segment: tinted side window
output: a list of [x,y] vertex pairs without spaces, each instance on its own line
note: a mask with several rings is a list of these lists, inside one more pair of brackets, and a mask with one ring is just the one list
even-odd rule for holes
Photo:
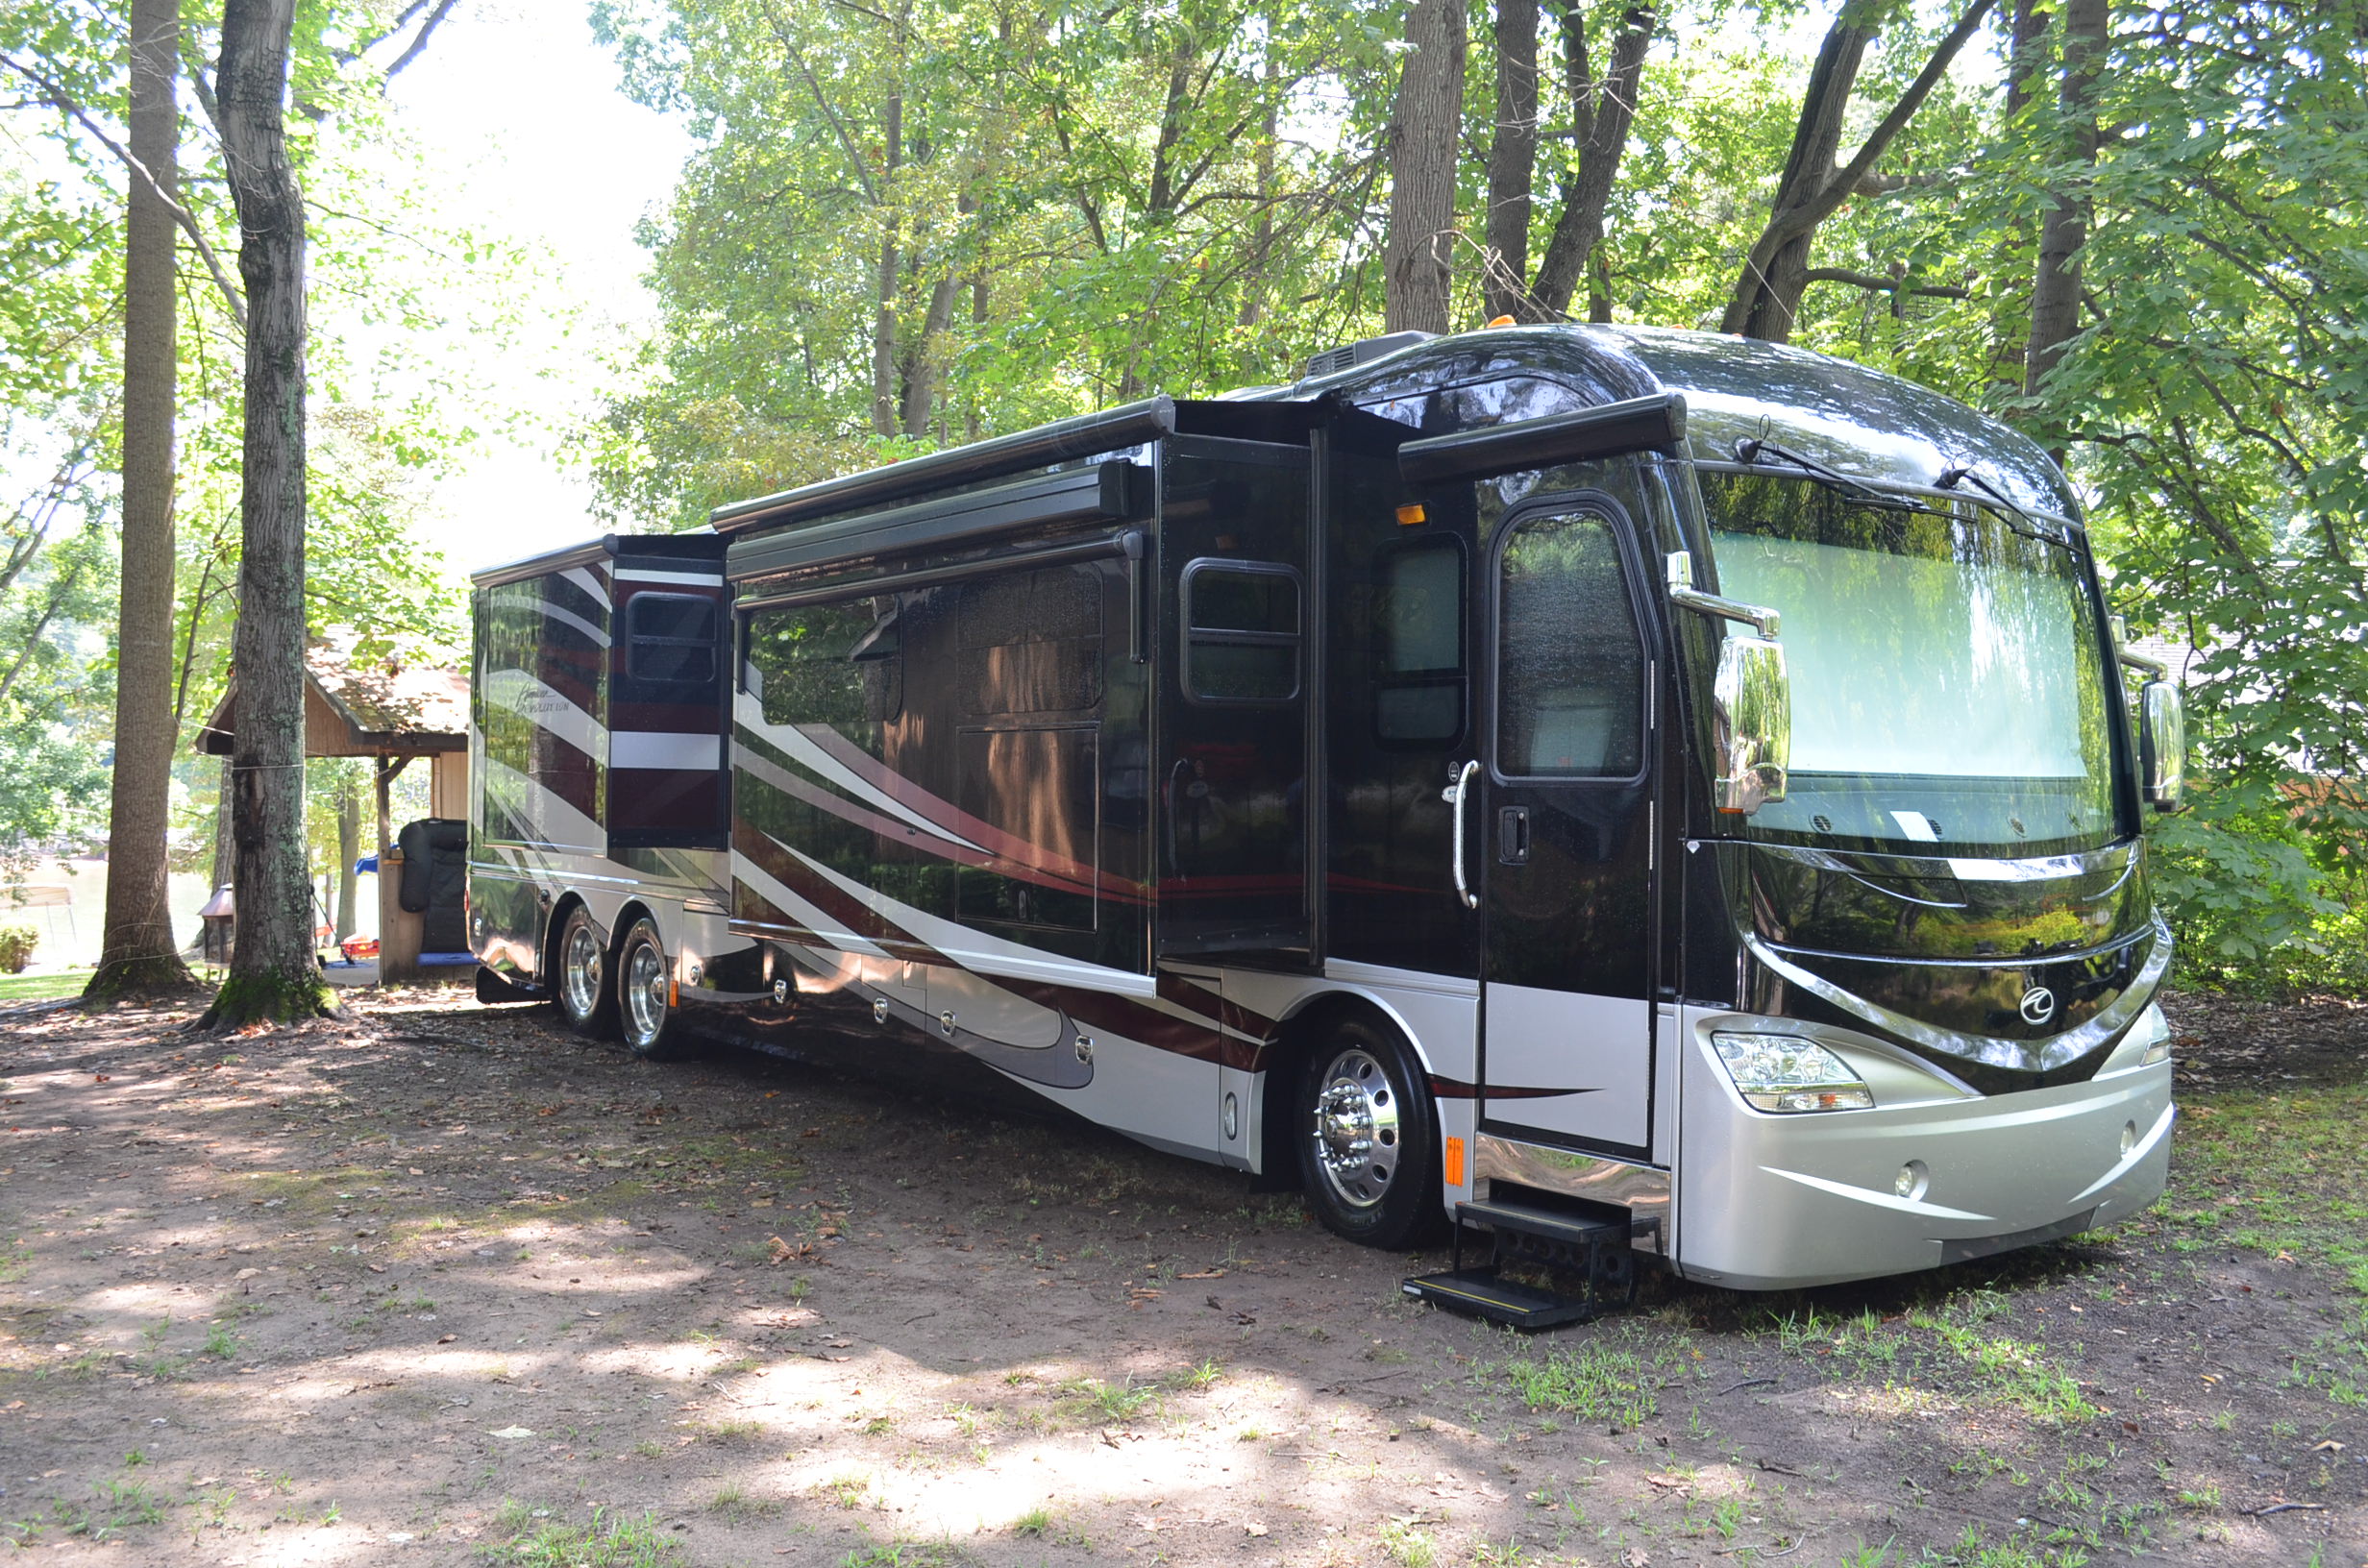
[[1300,585],[1297,572],[1282,564],[1204,559],[1188,563],[1181,577],[1184,634],[1183,684],[1190,699],[1211,703],[1286,703],[1297,698],[1300,679]]
[[718,608],[714,600],[692,595],[641,592],[627,601],[627,673],[629,678],[646,681],[707,684],[715,678]]
[[1503,775],[1518,777],[1632,777],[1641,770],[1644,653],[1616,539],[1610,524],[1596,516],[1537,518],[1518,525],[1502,551],[1499,582],[1496,769]]
[[968,716],[1082,711],[1099,706],[1102,693],[1101,578],[1094,567],[1071,566],[1009,574],[963,583],[956,612],[957,675],[962,712]]
[[748,630],[746,686],[759,697],[765,722],[777,724],[808,723],[851,724],[892,721],[902,707],[902,652],[894,597],[883,596],[757,612],[751,616]]
[[1373,608],[1376,739],[1384,745],[1437,745],[1453,741],[1463,730],[1466,695],[1464,553],[1455,539],[1440,538],[1390,549],[1376,564],[1377,587]]

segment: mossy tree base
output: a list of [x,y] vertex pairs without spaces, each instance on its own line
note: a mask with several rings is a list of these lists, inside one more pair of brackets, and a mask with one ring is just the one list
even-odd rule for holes
[[106,1004],[128,1000],[185,995],[203,989],[190,970],[177,956],[148,956],[102,961],[81,994],[86,1002]]
[[328,983],[317,974],[241,973],[234,970],[225,981],[205,1015],[192,1026],[199,1031],[224,1031],[258,1023],[272,1022],[288,1023],[318,1017],[342,1017],[345,1013]]

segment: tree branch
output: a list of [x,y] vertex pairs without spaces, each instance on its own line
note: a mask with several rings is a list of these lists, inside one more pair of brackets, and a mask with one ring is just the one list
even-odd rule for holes
[[231,282],[218,255],[204,236],[189,210],[166,192],[142,161],[133,156],[128,147],[114,139],[58,85],[9,56],[0,55],[0,63],[34,85],[54,108],[68,115],[129,169],[133,177],[142,181],[194,243],[242,332],[247,325],[244,300]]
[[1971,297],[1967,288],[1949,285],[1912,284],[1905,279],[1866,273],[1843,268],[1821,267],[1808,269],[1804,275],[1808,282],[1827,282],[1845,283],[1864,290],[1903,293],[1912,296],[1965,300]]
[[[433,32],[455,8],[457,0],[437,0],[433,10],[429,13],[409,44],[383,73],[382,83],[388,82],[416,59],[426,48]],[[415,4],[406,12],[407,17],[418,10]]]

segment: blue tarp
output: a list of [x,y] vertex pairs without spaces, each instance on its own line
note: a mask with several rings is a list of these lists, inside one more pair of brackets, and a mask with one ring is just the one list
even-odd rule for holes
[[355,870],[357,874],[374,874],[379,870],[378,855],[374,852],[360,858],[356,862]]

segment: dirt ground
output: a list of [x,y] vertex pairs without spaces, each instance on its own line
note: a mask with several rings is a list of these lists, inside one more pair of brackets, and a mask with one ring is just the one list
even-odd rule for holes
[[722,1047],[666,1067],[565,1034],[551,1016],[422,991],[358,998],[353,1019],[225,1041],[181,1035],[186,1013],[46,1011],[0,1017],[0,1551],[119,1564],[2070,1564],[2142,1554],[2172,1562],[2360,1567],[2368,1558],[2368,1193],[2358,1170],[2368,1010],[2180,1003],[2183,1120],[2172,1196],[2120,1231],[1903,1282],[1769,1299],[1653,1282],[1634,1314],[1528,1339],[1410,1304],[1398,1281],[1442,1260],[1364,1252],[1310,1224],[1297,1200],[1069,1122],[983,1114],[957,1101]]

